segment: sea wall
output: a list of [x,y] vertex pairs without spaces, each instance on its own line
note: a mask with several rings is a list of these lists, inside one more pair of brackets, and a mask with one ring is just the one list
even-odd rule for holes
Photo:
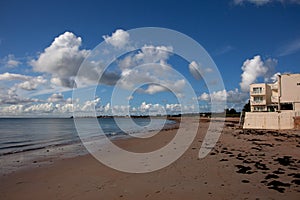
[[294,122],[297,115],[297,112],[291,111],[284,111],[279,113],[277,112],[248,112],[245,114],[245,118],[243,126],[244,129],[292,129],[296,126]]

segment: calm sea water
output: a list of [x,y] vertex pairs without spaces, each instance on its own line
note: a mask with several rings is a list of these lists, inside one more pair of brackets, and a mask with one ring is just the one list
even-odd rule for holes
[[[52,146],[56,146],[74,143],[80,141],[73,119],[50,119],[14,118],[8,118],[4,119],[0,119],[0,156],[13,153],[41,149]],[[150,125],[150,119],[146,118],[138,118],[133,120],[140,126],[139,130],[135,127],[127,127],[132,133],[137,132],[153,130],[156,130],[164,125],[173,123],[172,121],[160,119],[153,119]],[[97,119],[103,130],[104,134],[111,136],[116,136],[125,134],[118,126],[113,118],[101,118]],[[85,118],[78,119],[82,128],[83,127],[85,138],[92,137],[103,136],[103,133],[100,133],[98,127],[93,123],[95,119]],[[118,120],[122,125],[130,124],[128,118],[119,118]]]

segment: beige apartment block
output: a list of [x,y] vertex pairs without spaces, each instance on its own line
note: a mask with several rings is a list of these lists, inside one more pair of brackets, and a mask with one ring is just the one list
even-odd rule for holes
[[278,75],[278,82],[270,84],[268,83],[258,83],[250,85],[250,102],[251,112],[246,113],[243,127],[251,129],[291,129],[295,127],[295,119],[300,116],[300,74],[285,74],[281,75]]

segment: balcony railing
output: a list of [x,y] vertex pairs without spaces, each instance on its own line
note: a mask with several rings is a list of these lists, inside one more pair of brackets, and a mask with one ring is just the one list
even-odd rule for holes
[[266,105],[266,101],[264,100],[260,101],[251,101],[251,104],[254,105]]
[[263,90],[261,91],[251,91],[250,94],[253,95],[265,95],[265,91]]

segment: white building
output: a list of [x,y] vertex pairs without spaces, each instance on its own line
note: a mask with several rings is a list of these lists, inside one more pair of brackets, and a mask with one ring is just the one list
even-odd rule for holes
[[245,117],[244,128],[271,129],[289,129],[294,128],[294,121],[295,117],[300,116],[300,74],[284,74],[278,76],[278,80],[276,83],[270,84],[265,83],[253,84],[250,85],[250,102],[251,112],[246,113]]

